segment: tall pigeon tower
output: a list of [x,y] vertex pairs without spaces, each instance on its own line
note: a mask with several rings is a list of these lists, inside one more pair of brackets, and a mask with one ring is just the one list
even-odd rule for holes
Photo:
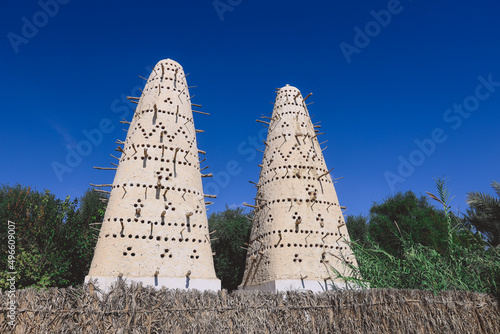
[[109,199],[90,270],[85,282],[97,279],[98,287],[108,290],[111,284],[117,280],[135,281],[155,287],[208,290],[220,290],[220,282],[215,275],[205,204],[205,196],[202,187],[202,177],[211,175],[203,175],[200,171],[199,153],[205,154],[197,148],[192,106],[191,100],[183,68],[175,61],[168,59],[159,62],[153,69],[140,98],[129,97],[137,106],[133,119],[130,123],[126,139],[116,150],[121,153]]
[[343,240],[349,238],[343,215],[330,174],[324,159],[318,139],[320,125],[312,124],[305,102],[308,97],[303,98],[297,88],[288,85],[277,91],[277,95],[272,116],[257,121],[268,125],[269,129],[261,167],[260,180],[256,185],[257,191],[254,205],[245,204],[254,208],[253,222],[244,276],[240,289],[273,291],[293,289],[304,289],[319,291],[342,288],[344,284],[335,281],[332,267],[345,274],[342,257],[351,262],[356,261],[348,246]]

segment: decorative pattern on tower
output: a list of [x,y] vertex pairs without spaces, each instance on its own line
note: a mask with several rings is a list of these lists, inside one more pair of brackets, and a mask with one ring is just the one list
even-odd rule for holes
[[[256,185],[257,193],[254,205],[246,205],[254,208],[253,222],[243,281],[240,288],[254,290],[272,290],[305,289],[320,291],[332,288],[333,273],[331,267],[342,273],[345,271],[341,261],[342,255],[350,262],[356,261],[344,240],[349,238],[334,186],[324,159],[318,139],[320,125],[312,125],[305,101],[311,94],[304,99],[298,89],[288,85],[278,90],[272,117],[263,116],[264,120],[256,120],[269,126],[269,130],[261,167],[260,180]],[[334,281],[336,288],[344,287],[342,283]]]
[[86,282],[97,278],[98,285],[106,290],[118,279],[142,282],[146,285],[158,287],[207,290],[220,290],[220,282],[215,275],[205,205],[205,196],[202,187],[202,177],[211,176],[201,174],[198,153],[206,153],[197,149],[194,121],[192,106],[202,107],[192,103],[183,69],[177,62],[167,59],[159,62],[153,69],[140,98],[128,97],[138,107],[130,124],[125,142],[117,141],[124,146],[115,149],[121,152],[104,219],[100,232],[89,274],[86,278]]

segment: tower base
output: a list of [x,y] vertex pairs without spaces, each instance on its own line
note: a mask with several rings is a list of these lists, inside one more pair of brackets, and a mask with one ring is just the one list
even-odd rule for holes
[[198,279],[196,278],[192,279],[188,277],[124,277],[120,278],[115,276],[85,276],[85,283],[90,283],[97,279],[97,283],[94,283],[95,286],[105,293],[109,292],[114,285],[121,280],[127,283],[133,282],[138,283],[142,283],[143,286],[148,286],[160,289],[163,287],[170,289],[179,289],[186,290],[191,289],[203,291],[209,290],[213,291],[217,291],[221,290],[221,281],[218,279]]
[[355,289],[357,288],[342,282],[322,281],[311,280],[291,279],[286,279],[284,280],[275,280],[256,285],[250,285],[242,286],[242,285],[238,287],[239,290],[256,291],[268,291],[272,292],[285,291],[310,291],[314,292],[335,291],[351,289]]

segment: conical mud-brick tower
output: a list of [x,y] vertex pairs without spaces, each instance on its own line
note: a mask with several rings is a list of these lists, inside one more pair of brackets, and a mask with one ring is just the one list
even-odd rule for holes
[[153,69],[140,98],[130,98],[137,106],[134,117],[130,123],[126,139],[117,150],[121,153],[99,237],[87,281],[97,279],[99,287],[106,290],[117,280],[134,281],[156,287],[208,290],[220,290],[220,281],[215,276],[205,204],[205,197],[202,187],[202,177],[209,176],[201,174],[198,153],[203,153],[197,147],[191,99],[183,69],[177,62],[167,59],[159,62]]
[[269,130],[261,168],[260,181],[256,184],[257,194],[254,205],[248,205],[254,208],[253,222],[246,263],[246,267],[241,289],[272,291],[294,289],[304,289],[319,291],[342,288],[344,284],[335,281],[332,267],[345,274],[345,269],[341,261],[342,257],[351,262],[356,261],[344,239],[349,239],[341,207],[318,141],[319,125],[313,125],[306,107],[305,100],[298,89],[288,85],[278,90],[272,117],[265,117],[257,122],[267,123]]

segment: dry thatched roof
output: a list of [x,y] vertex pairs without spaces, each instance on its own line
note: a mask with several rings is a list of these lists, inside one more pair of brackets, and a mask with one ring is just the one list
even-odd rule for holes
[[[128,286],[121,284],[108,294],[101,295],[87,285],[81,288],[53,289],[42,291],[31,289],[17,291],[18,307],[15,333],[232,333],[431,333],[500,333],[500,320],[498,304],[494,297],[486,294],[454,291],[444,292],[436,296],[432,292],[412,290],[376,290],[329,292],[319,294],[295,292],[279,293],[235,292],[229,295],[225,290],[217,293],[173,290],[156,290],[133,284]],[[7,295],[0,292],[0,333],[8,333],[12,330],[5,320]]]

